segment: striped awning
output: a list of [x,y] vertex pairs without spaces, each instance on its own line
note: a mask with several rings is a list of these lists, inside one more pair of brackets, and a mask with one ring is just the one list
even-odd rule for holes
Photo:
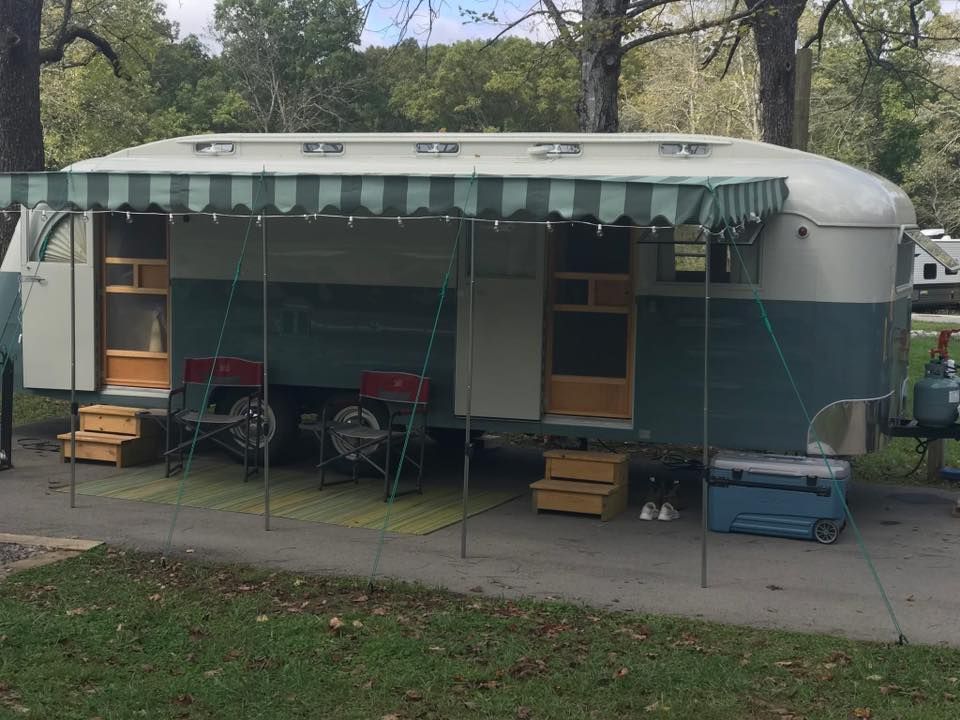
[[419,175],[390,176],[370,175],[125,173],[113,172],[43,172],[0,174],[0,209],[18,204],[30,207],[43,203],[57,209],[188,212],[372,215],[376,216],[463,215],[470,217],[587,220],[601,223],[722,225],[724,220],[733,225],[753,216],[762,218],[779,211],[788,193],[784,177],[547,177]]

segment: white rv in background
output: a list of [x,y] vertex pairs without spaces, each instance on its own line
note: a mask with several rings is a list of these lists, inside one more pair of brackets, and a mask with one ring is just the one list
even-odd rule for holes
[[[916,246],[915,251],[913,279],[913,309],[924,311],[960,307],[960,274],[945,268],[921,247]],[[960,238],[954,239],[942,229],[928,229],[921,232],[932,239],[953,258],[960,259]]]

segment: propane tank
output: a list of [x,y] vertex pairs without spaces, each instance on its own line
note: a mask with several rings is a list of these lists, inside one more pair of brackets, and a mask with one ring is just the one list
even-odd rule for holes
[[913,414],[919,425],[931,427],[946,427],[957,421],[960,402],[960,383],[955,376],[955,366],[951,366],[952,360],[945,361],[940,357],[936,357],[925,365],[925,376],[914,385]]

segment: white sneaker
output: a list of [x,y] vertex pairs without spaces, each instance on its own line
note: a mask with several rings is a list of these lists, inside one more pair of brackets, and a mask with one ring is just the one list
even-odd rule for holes
[[659,513],[658,520],[663,521],[672,521],[679,518],[679,513],[669,502],[665,502],[661,508]]
[[658,509],[656,504],[652,502],[647,502],[643,507],[640,516],[640,520],[648,521],[656,519],[658,515]]

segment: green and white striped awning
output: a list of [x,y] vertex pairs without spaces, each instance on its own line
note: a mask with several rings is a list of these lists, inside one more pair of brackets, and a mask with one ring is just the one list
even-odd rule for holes
[[738,223],[753,216],[763,218],[779,211],[788,193],[784,177],[552,177],[405,175],[215,174],[86,172],[0,173],[0,209],[18,204],[30,207],[43,203],[55,209],[191,212],[369,215],[380,216],[449,215],[493,218],[590,220],[603,223],[660,224],[700,224],[712,227]]

